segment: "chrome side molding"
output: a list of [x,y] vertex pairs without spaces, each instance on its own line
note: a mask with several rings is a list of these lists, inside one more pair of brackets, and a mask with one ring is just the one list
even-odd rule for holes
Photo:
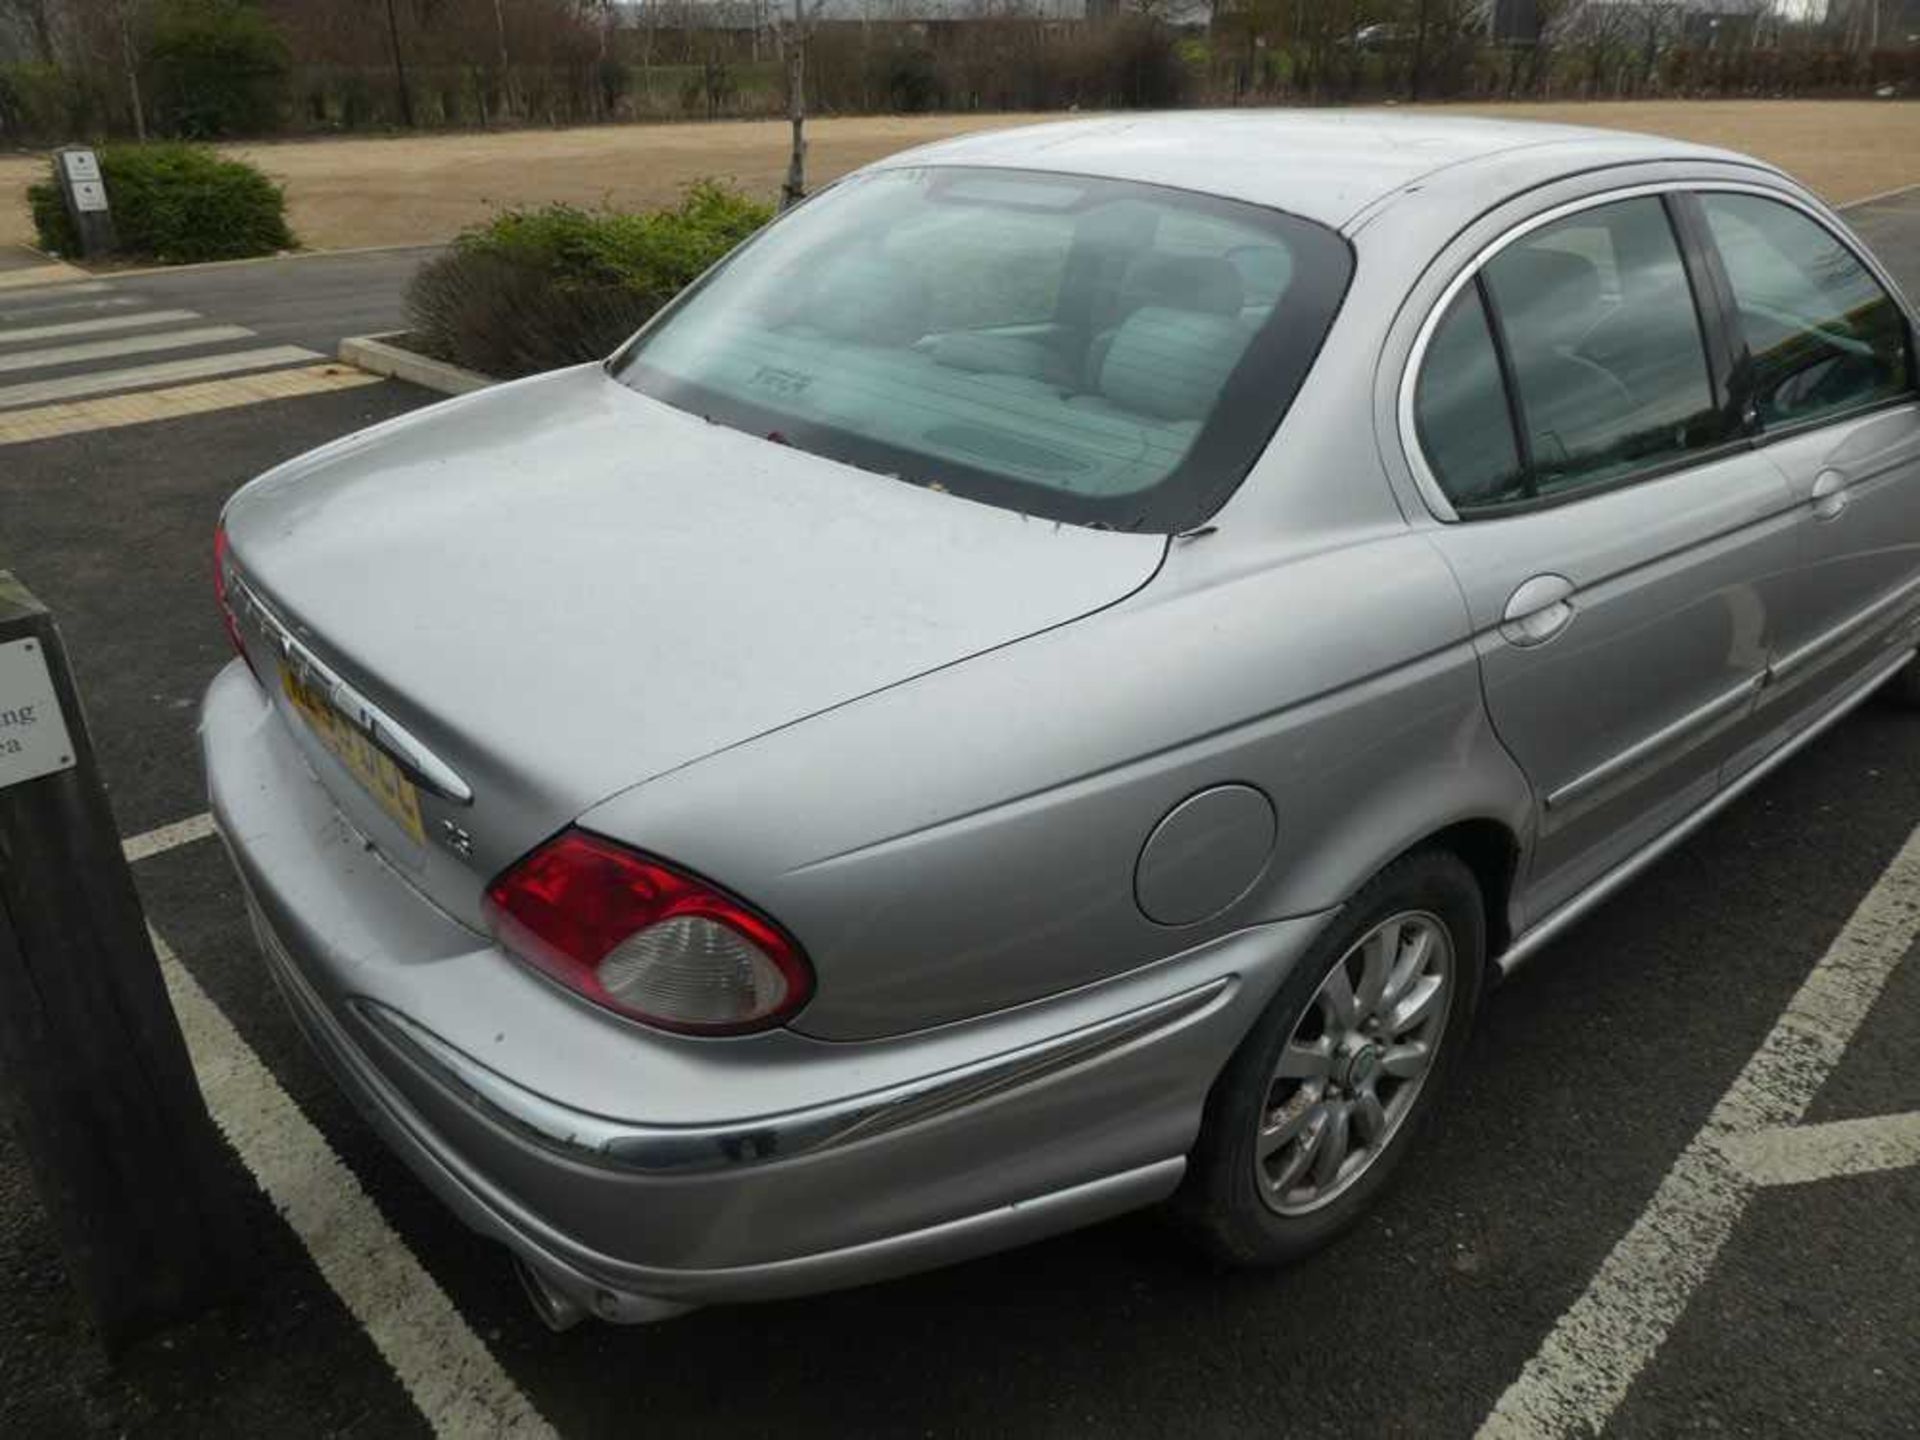
[[1915,575],[1895,588],[1774,661],[1768,668],[1768,682],[1772,683],[1781,677],[1801,668],[1809,661],[1846,640],[1856,632],[1901,606],[1905,602],[1920,598],[1920,575]]
[[1561,808],[1685,739],[1688,735],[1734,713],[1761,689],[1768,688],[1907,603],[1920,600],[1920,575],[1915,575],[1809,640],[1771,662],[1763,672],[1740,683],[1651,734],[1645,736],[1549,793],[1544,802],[1548,809]]
[[1906,648],[1887,658],[1848,690],[1827,711],[1635,855],[1614,868],[1531,927],[1495,959],[1503,976],[1513,971],[1690,836],[1767,775],[1839,721],[1914,658],[1916,652]]
[[1640,739],[1547,795],[1544,803],[1549,810],[1559,808],[1624,774],[1676,744],[1697,730],[1705,728],[1745,706],[1765,683],[1765,674],[1756,674],[1657,731]]
[[827,1105],[715,1126],[650,1126],[583,1113],[537,1095],[489,1069],[400,1012],[367,999],[351,1000],[352,1008],[413,1065],[506,1128],[544,1148],[602,1168],[631,1172],[686,1174],[789,1159],[840,1147],[926,1121],[1035,1083],[1192,1020],[1221,1004],[1238,985],[1234,976],[1224,976],[1114,1018],[939,1074]]
[[463,778],[424,744],[320,660],[236,572],[228,572],[228,594],[236,625],[251,626],[302,684],[325,691],[333,708],[371,743],[394,762],[408,778],[439,797],[461,805],[471,804],[474,792]]

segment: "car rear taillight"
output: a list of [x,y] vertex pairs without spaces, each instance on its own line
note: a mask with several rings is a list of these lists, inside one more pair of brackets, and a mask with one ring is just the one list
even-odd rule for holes
[[217,603],[229,638],[239,656],[254,670],[253,663],[244,644],[232,606],[230,592],[230,561],[225,523],[218,523],[215,528],[213,543],[214,584]]
[[514,864],[488,887],[486,908],[489,922],[502,945],[583,997],[616,1012],[664,1029],[697,1034],[726,1034],[766,1028],[786,1020],[808,1000],[814,984],[811,967],[800,947],[771,920],[691,875],[593,834],[570,829]]

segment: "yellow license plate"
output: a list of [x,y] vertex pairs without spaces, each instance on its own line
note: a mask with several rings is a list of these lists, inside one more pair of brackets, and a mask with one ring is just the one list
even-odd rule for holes
[[324,693],[302,682],[290,669],[282,666],[281,679],[286,695],[323,746],[351,773],[359,784],[417,843],[424,844],[424,830],[416,788],[387,757],[337,711]]

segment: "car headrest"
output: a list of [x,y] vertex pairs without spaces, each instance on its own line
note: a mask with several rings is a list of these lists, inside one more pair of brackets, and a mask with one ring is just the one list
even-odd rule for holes
[[869,251],[850,254],[831,264],[812,290],[805,307],[805,322],[835,339],[885,346],[906,346],[920,339],[926,332],[930,302],[926,281],[918,271]]
[[1121,314],[1148,305],[1223,315],[1237,315],[1244,305],[1244,285],[1238,270],[1225,257],[1161,255],[1151,253],[1134,262],[1121,285]]
[[1211,411],[1229,374],[1238,363],[1251,336],[1235,317],[1163,306],[1146,306],[1133,312],[1115,332],[1101,365],[1098,390],[1105,399],[1122,408],[1168,420],[1202,419]]
[[1508,334],[1517,337],[1542,337],[1554,344],[1570,344],[1584,336],[1598,318],[1602,296],[1601,276],[1594,262],[1570,252],[1535,247],[1511,249],[1495,261],[1489,273]]

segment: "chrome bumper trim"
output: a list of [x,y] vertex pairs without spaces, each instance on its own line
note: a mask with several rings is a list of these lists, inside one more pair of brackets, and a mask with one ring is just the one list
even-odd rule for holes
[[374,1127],[454,1213],[480,1233],[502,1242],[555,1286],[605,1321],[626,1324],[662,1321],[703,1304],[777,1299],[884,1279],[1036,1239],[1153,1203],[1174,1191],[1185,1171],[1185,1157],[1175,1156],[935,1224],[838,1248],[745,1265],[702,1269],[671,1269],[633,1264],[584,1249],[496,1189],[429,1138],[414,1114],[312,989],[257,908],[252,914],[269,967],[307,1038]]
[[406,1059],[487,1117],[543,1148],[605,1169],[652,1174],[687,1174],[757,1164],[835,1149],[908,1127],[1036,1083],[1197,1019],[1226,1001],[1238,983],[1233,976],[1223,977],[1128,1013],[1018,1050],[911,1082],[813,1108],[713,1126],[653,1127],[584,1113],[539,1096],[472,1059],[400,1012],[366,999],[352,1000],[353,1009]]

